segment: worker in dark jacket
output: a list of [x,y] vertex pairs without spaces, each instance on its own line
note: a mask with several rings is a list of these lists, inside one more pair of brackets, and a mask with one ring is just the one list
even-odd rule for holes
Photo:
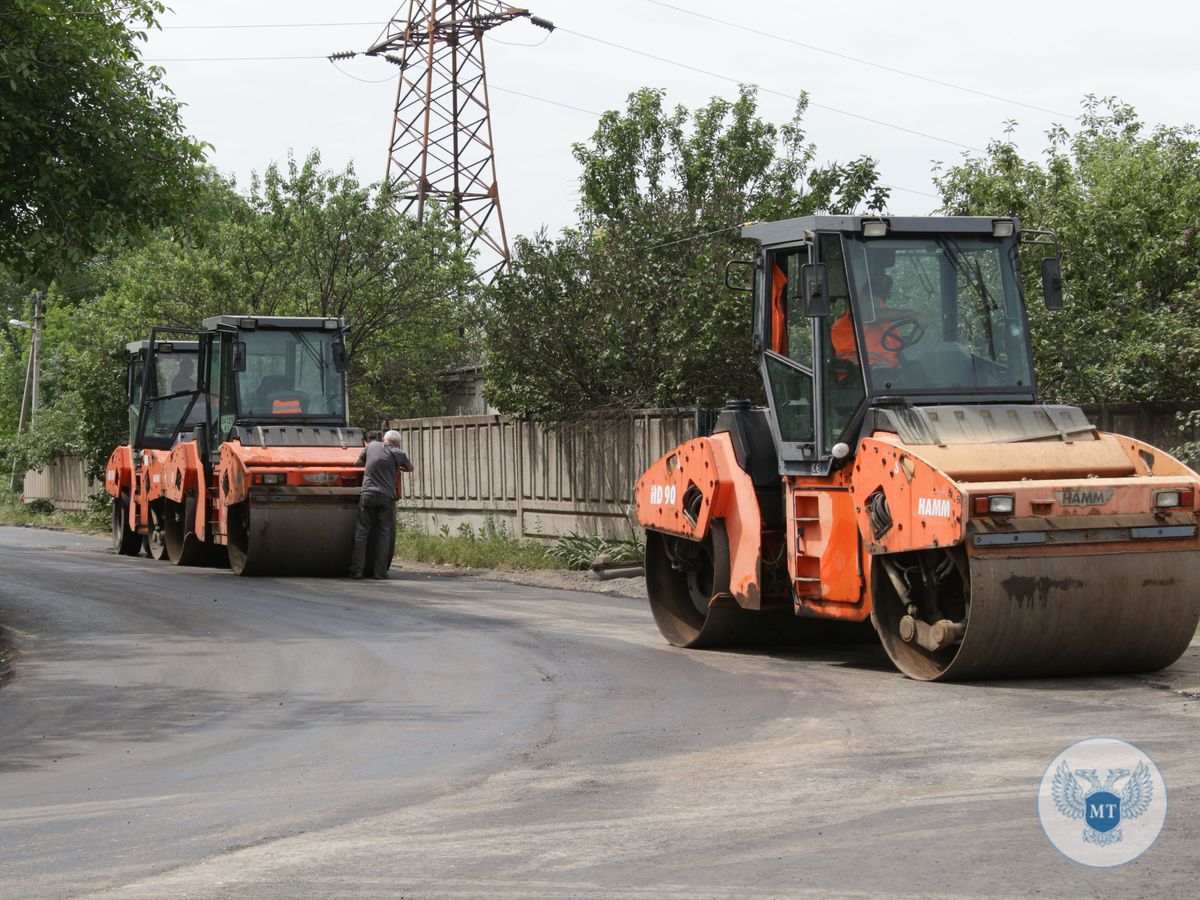
[[365,446],[357,461],[357,465],[364,466],[363,483],[355,534],[355,544],[351,565],[350,578],[362,579],[369,547],[373,571],[366,574],[376,579],[386,579],[394,546],[398,473],[413,471],[413,466],[407,454],[400,449],[401,437],[397,431],[389,430],[382,441],[373,441]]

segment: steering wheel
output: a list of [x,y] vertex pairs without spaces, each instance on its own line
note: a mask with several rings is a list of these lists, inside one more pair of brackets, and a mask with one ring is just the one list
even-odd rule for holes
[[906,316],[894,320],[881,334],[879,339],[881,347],[891,353],[896,353],[919,342],[925,336],[925,327],[918,319]]

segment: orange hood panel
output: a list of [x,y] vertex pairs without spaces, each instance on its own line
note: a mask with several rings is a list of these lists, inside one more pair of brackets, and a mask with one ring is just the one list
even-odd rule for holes
[[1063,441],[1030,441],[999,443],[970,443],[951,445],[906,445],[893,433],[877,433],[873,439],[895,445],[957,482],[985,482],[1079,478],[1122,478],[1138,474],[1132,461],[1115,436],[1101,433],[1098,440]]

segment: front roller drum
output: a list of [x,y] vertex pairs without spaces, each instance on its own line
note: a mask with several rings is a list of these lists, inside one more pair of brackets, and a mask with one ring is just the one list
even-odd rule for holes
[[699,543],[651,530],[646,531],[645,568],[648,596],[652,613],[661,633],[672,645],[688,648],[708,648],[857,643],[868,637],[870,629],[863,623],[846,623],[797,617],[791,607],[762,610],[743,609],[729,593],[729,548],[723,521],[715,520],[707,538]]
[[273,500],[259,503],[247,501],[231,506],[228,512],[228,548],[230,567],[238,575],[319,576],[344,577],[349,574],[358,508],[358,496],[354,495],[334,501],[297,499],[284,502]]
[[969,556],[960,548],[875,558],[872,568],[875,625],[887,653],[903,673],[919,681],[1116,674],[1155,671],[1173,664],[1186,650],[1200,621],[1200,554],[1191,551],[1027,556]]

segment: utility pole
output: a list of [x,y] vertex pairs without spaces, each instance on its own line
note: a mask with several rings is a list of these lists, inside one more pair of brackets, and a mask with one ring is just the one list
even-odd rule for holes
[[[43,306],[43,295],[40,291],[33,294],[33,324],[16,319],[9,319],[9,326],[32,330],[31,346],[28,357],[18,422],[17,435],[21,435],[25,424],[27,405],[27,399],[31,399],[30,408],[31,424],[36,424],[39,394],[41,334],[44,317]],[[17,468],[15,460],[10,480],[10,489],[16,490],[17,480]]]
[[484,0],[409,0],[407,18],[393,18],[381,39],[365,53],[380,56],[401,69],[386,174],[400,213],[413,214],[423,222],[429,202],[442,202],[450,209],[454,222],[467,238],[467,247],[480,250],[480,278],[486,281],[509,268],[509,249],[502,216],[496,172],[483,45],[484,32],[514,19],[527,17],[533,25],[552,31],[553,24],[522,9]]
[[44,295],[39,291],[34,293],[33,301],[34,321],[31,349],[32,386],[31,391],[31,426],[36,426],[39,406],[40,370],[41,341],[44,318]]

